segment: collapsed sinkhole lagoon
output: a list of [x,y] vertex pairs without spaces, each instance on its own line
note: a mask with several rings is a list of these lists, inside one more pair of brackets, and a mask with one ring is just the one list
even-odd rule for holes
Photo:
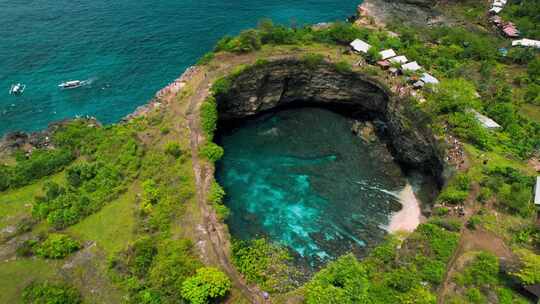
[[298,60],[285,59],[254,66],[246,69],[231,79],[230,90],[216,95],[220,120],[216,141],[225,148],[225,156],[216,166],[216,177],[227,193],[225,203],[232,210],[228,222],[232,236],[243,240],[263,237],[286,246],[295,258],[296,264],[311,271],[348,252],[361,256],[380,242],[388,231],[414,230],[421,216],[418,200],[427,201],[432,198],[441,182],[443,167],[432,135],[407,113],[399,99],[391,95],[381,84],[361,74],[337,71],[333,65],[322,63],[316,66],[309,66]]

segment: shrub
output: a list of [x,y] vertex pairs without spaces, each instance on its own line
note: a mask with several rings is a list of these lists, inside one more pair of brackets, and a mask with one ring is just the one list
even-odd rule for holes
[[205,267],[197,269],[196,275],[184,281],[182,285],[181,293],[183,297],[193,304],[204,304],[212,300],[225,296],[231,288],[231,283],[228,277],[222,272],[216,268],[210,267]]
[[76,251],[80,249],[81,247],[79,243],[68,236],[63,234],[58,234],[54,233],[49,235],[45,241],[36,246],[35,253],[39,256],[44,258],[57,259],[61,259]]
[[348,73],[352,71],[352,67],[350,63],[346,61],[341,61],[335,64],[335,69],[340,73]]
[[494,284],[498,281],[499,265],[497,257],[488,252],[482,252],[477,254],[471,263],[467,266],[463,272],[463,281],[465,285],[480,286]]
[[365,57],[368,62],[372,64],[378,61],[382,58],[380,53],[379,52],[376,47],[371,47],[366,54]]
[[463,191],[453,188],[455,187],[449,186],[451,187],[448,187],[439,195],[438,200],[440,201],[447,202],[453,204],[458,204],[463,202],[468,196],[469,195],[467,191]]
[[150,268],[155,256],[157,253],[157,249],[155,243],[153,239],[149,237],[144,237],[135,241],[128,251],[128,256],[126,262],[129,268],[131,273],[140,278],[145,276]]
[[201,149],[200,154],[212,162],[215,162],[222,158],[224,154],[224,152],[223,148],[216,144],[212,142],[207,142]]
[[358,262],[352,253],[339,258],[338,260],[329,263],[323,270],[319,271],[305,287],[305,299],[307,304],[338,303],[366,303],[368,289],[370,285],[368,279],[366,270],[362,264]]
[[180,157],[182,153],[181,145],[175,142],[170,142],[166,144],[165,149],[165,153],[172,156],[176,158]]
[[519,271],[512,274],[520,279],[524,284],[528,285],[532,285],[540,283],[540,256],[526,249],[518,249],[517,254],[520,258],[521,263],[521,267]]
[[24,288],[22,295],[24,303],[31,304],[75,304],[82,303],[82,299],[80,293],[74,288],[64,284],[57,284],[45,282],[43,283],[36,283],[34,282]]
[[290,289],[292,277],[294,275],[295,269],[288,265],[291,258],[287,250],[279,245],[273,244],[264,239],[258,239],[249,241],[239,241],[235,240],[232,247],[233,261],[236,267],[244,276],[249,283],[256,283],[264,289],[273,292],[284,292]]
[[228,77],[221,77],[214,81],[214,82],[211,88],[211,92],[216,96],[223,95],[227,93],[231,88],[232,84],[232,80]]
[[201,124],[204,131],[207,137],[207,139],[211,141],[215,132],[217,128],[218,114],[217,106],[216,105],[216,101],[214,97],[208,97],[201,107]]
[[194,254],[193,249],[193,244],[188,240],[179,240],[177,241],[167,241],[159,247],[159,251],[153,261],[148,277],[151,286],[161,294],[172,299],[177,299],[180,293],[180,288],[185,280],[192,276],[196,273],[196,269],[202,266]]

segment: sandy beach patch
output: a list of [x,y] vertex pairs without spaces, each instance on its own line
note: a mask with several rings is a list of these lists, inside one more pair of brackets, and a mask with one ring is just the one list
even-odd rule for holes
[[422,218],[420,207],[420,202],[417,198],[415,194],[411,185],[410,186],[409,182],[399,194],[399,200],[402,205],[402,209],[392,215],[388,229],[390,232],[405,231],[410,232],[414,231],[421,222]]

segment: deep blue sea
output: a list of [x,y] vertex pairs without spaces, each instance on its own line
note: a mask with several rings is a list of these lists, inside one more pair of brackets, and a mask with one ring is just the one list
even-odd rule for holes
[[[360,0],[230,0],[226,1],[210,0],[68,0],[0,0],[0,135],[16,130],[32,131],[46,127],[50,122],[79,115],[91,115],[106,123],[114,123],[149,100],[155,92],[180,75],[185,68],[195,63],[201,55],[211,50],[219,38],[227,34],[235,34],[244,29],[256,26],[259,19],[268,18],[280,23],[288,24],[293,20],[297,24],[342,20],[353,13]],[[60,90],[57,86],[61,81],[74,80],[88,80],[92,84],[73,90]],[[23,96],[15,97],[8,94],[11,83],[23,82],[27,87]]]

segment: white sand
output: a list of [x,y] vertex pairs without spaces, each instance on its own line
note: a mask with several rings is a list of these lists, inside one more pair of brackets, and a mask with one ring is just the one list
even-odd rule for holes
[[399,194],[400,203],[402,204],[402,209],[398,212],[392,215],[388,229],[391,232],[404,231],[411,232],[415,230],[417,226],[421,223],[422,216],[420,208],[420,203],[416,197],[411,186],[408,182],[405,187]]

